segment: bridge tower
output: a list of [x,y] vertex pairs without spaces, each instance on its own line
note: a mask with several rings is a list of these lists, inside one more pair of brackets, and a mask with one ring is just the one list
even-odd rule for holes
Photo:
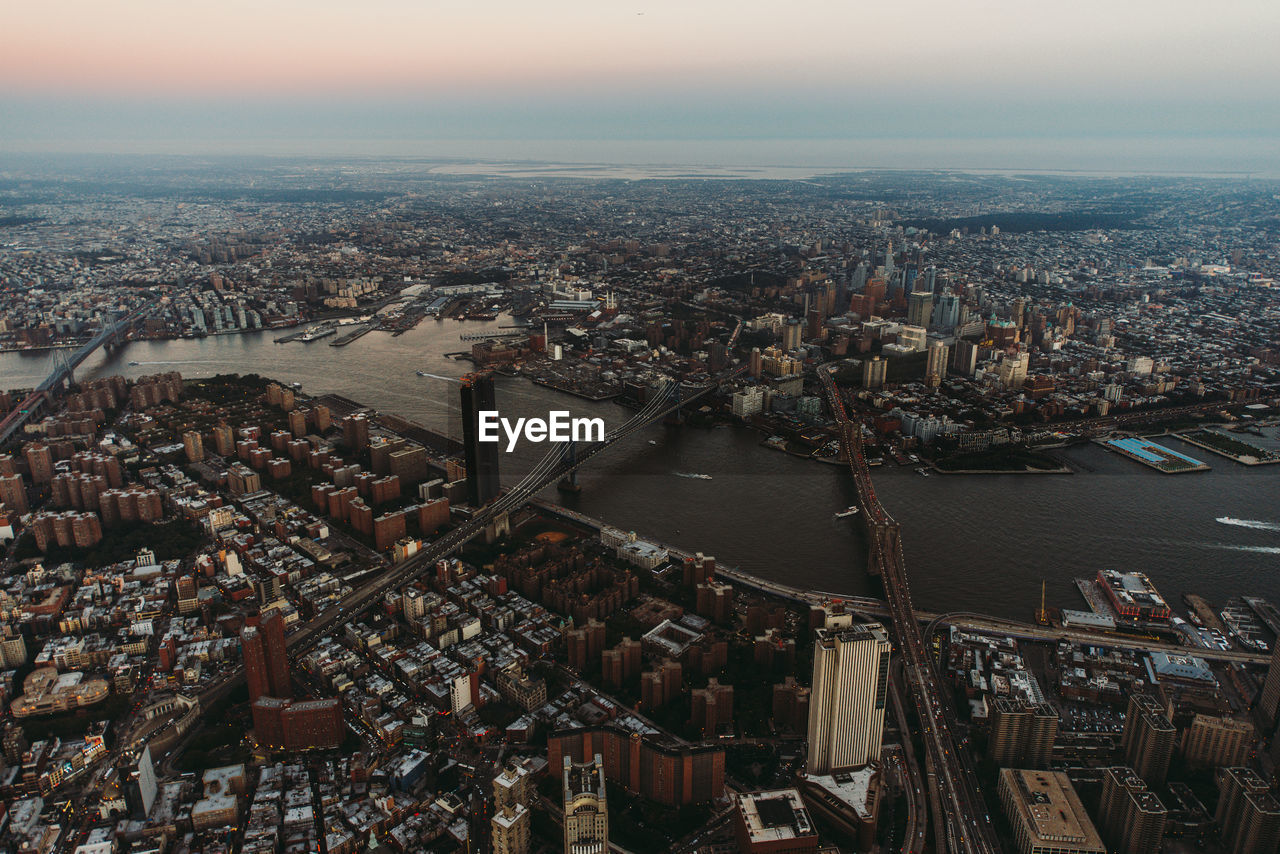
[[[571,470],[557,485],[558,491],[570,493],[577,493],[581,491],[581,487],[578,482],[576,468]],[[562,461],[569,466],[575,466],[577,462],[576,449],[577,442],[569,441],[562,446]]]
[[683,401],[679,392],[679,387],[677,383],[673,382],[668,385],[665,395],[665,399],[668,404],[672,402],[678,403],[676,409],[664,418],[664,424],[675,425],[683,425],[685,417],[683,410]]
[[67,388],[74,383],[74,378],[73,371],[67,349],[62,348],[54,349],[54,376],[58,378],[54,387]]
[[[869,576],[878,577],[882,575],[882,568],[880,564],[880,557],[883,540],[883,526],[867,517],[864,523],[866,527],[868,549],[866,563],[867,572]],[[869,514],[863,513],[864,518]]]

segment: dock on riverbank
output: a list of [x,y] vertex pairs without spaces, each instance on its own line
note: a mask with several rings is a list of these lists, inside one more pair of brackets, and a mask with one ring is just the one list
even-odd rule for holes
[[1099,440],[1098,443],[1104,448],[1118,453],[1164,474],[1175,474],[1210,470],[1209,466],[1201,461],[1140,437],[1127,437],[1118,439]]

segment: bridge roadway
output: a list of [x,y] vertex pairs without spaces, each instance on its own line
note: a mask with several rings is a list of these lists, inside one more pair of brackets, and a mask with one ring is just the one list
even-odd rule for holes
[[905,677],[911,689],[921,724],[927,764],[934,775],[931,786],[945,818],[934,826],[945,828],[946,840],[935,839],[935,849],[980,854],[994,854],[1002,849],[987,817],[988,813],[967,752],[959,748],[947,722],[950,692],[941,684],[913,609],[897,523],[887,514],[876,496],[862,449],[861,424],[850,419],[828,367],[817,371],[833,417],[840,429],[841,445],[857,488],[859,505],[871,540],[871,559],[880,570],[890,618],[899,646]]
[[126,329],[142,317],[150,305],[144,304],[103,327],[96,336],[77,350],[63,363],[57,364],[52,373],[0,422],[0,445],[5,442],[31,418],[55,388],[72,376],[73,371],[101,346],[115,340]]
[[[429,544],[411,558],[385,570],[318,616],[288,635],[286,642],[291,658],[299,656],[340,625],[357,620],[374,608],[389,591],[419,579],[431,571],[438,560],[443,559],[483,532],[490,524],[527,503],[539,492],[583,465],[600,453],[716,387],[716,381],[681,394],[675,383],[671,382],[625,424],[606,435],[602,441],[591,443],[572,460],[568,459],[567,445],[555,445],[518,484],[475,513],[465,522]],[[226,695],[244,676],[243,667],[237,667],[208,685],[199,695],[205,707]]]

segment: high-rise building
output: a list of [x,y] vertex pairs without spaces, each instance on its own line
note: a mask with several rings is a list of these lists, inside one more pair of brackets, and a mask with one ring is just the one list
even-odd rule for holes
[[927,349],[927,357],[925,377],[939,382],[947,374],[948,347],[941,341],[934,340],[930,343]]
[[1162,706],[1152,695],[1136,693],[1130,696],[1122,739],[1122,745],[1126,763],[1149,785],[1160,786],[1164,784],[1176,742],[1177,730],[1165,714]]
[[52,450],[47,446],[36,441],[26,446],[25,453],[29,468],[31,479],[34,484],[49,483],[53,477],[53,459]]
[[1192,723],[1182,732],[1180,749],[1188,765],[1201,768],[1238,766],[1244,764],[1256,738],[1254,727],[1247,721],[1196,713]]
[[25,515],[29,509],[25,485],[20,474],[0,475],[0,503],[15,515]]
[[608,854],[608,824],[607,801],[603,758],[598,752],[589,763],[576,764],[566,755],[563,761],[563,807],[564,851],[568,854]]
[[1051,704],[1028,704],[1009,698],[1000,698],[995,701],[991,716],[991,731],[987,756],[999,767],[1043,768],[1048,766],[1059,727],[1059,714]]
[[862,367],[862,386],[867,389],[878,389],[884,385],[887,367],[887,361],[878,355],[863,360]]
[[1164,834],[1168,811],[1154,793],[1148,790],[1145,782],[1130,768],[1123,766],[1107,768],[1103,778],[1103,787],[1098,816],[1098,828],[1103,839],[1112,850],[1135,854],[1155,854],[1159,851]]
[[355,413],[345,417],[342,422],[343,438],[343,443],[348,449],[359,453],[369,446],[370,442],[369,427],[369,419],[362,413]]
[[215,446],[218,454],[225,457],[234,454],[235,450],[235,444],[234,435],[231,427],[224,423],[213,426],[213,431]]
[[953,330],[959,325],[961,313],[961,299],[953,293],[944,293],[938,299],[933,311],[930,326],[945,332],[949,332]]
[[481,507],[497,496],[500,488],[499,482],[498,443],[479,441],[479,414],[484,411],[496,411],[493,377],[485,372],[463,377],[461,389],[461,402],[468,502],[474,507]]
[[859,263],[853,272],[851,283],[851,290],[856,293],[864,292],[867,282],[869,270],[867,265],[865,261]]
[[819,629],[816,633],[809,713],[807,774],[814,775],[863,766],[880,758],[888,680],[888,671],[891,647],[884,627],[876,622],[837,629]]
[[1246,767],[1223,768],[1218,777],[1219,801],[1215,817],[1224,844],[1231,854],[1275,854],[1280,843],[1280,805],[1269,792],[1269,786],[1257,773]]
[[977,364],[978,346],[970,341],[960,340],[956,344],[953,363],[954,368],[959,375],[972,377],[975,372]]
[[122,756],[117,766],[120,788],[131,818],[144,819],[149,815],[157,796],[158,788],[149,745],[143,747],[140,753]]
[[186,459],[190,462],[198,462],[204,459],[204,453],[202,436],[198,431],[192,430],[183,432],[183,442]]
[[5,623],[0,629],[0,666],[6,670],[20,668],[27,662],[27,651],[25,641],[21,631],[15,626]]
[[1106,848],[1065,772],[1003,768],[1000,773],[998,793],[1013,832],[1018,854],[1106,854]]
[[529,809],[523,804],[501,806],[491,819],[491,851],[495,854],[527,854],[530,848],[530,831],[531,821]]
[[917,292],[908,294],[908,302],[907,323],[913,326],[928,327],[932,319],[934,298],[932,292]]
[[1003,387],[1012,390],[1020,388],[1026,380],[1029,363],[1029,355],[1024,352],[1013,356],[1005,355],[998,367],[998,375]]
[[524,764],[513,763],[506,766],[493,780],[493,795],[495,807],[522,805],[527,806],[532,805],[535,793],[533,786],[531,769]]
[[284,699],[290,698],[292,694],[283,621],[278,611],[273,609],[262,615],[257,626],[246,626],[241,632],[241,638],[250,702],[254,702],[263,695]]
[[788,352],[793,351],[799,348],[802,342],[803,327],[798,319],[793,318],[789,318],[782,328],[782,349]]
[[1269,665],[1258,703],[1267,722],[1274,726],[1280,718],[1280,644],[1276,644],[1273,648]]

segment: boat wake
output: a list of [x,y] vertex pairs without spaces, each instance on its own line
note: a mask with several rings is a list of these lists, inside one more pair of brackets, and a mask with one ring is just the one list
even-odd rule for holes
[[1238,519],[1231,517],[1225,516],[1216,518],[1216,522],[1222,524],[1248,528],[1258,530],[1273,531],[1280,532],[1280,523],[1257,520]]
[[1280,554],[1280,546],[1255,546],[1243,545],[1215,544],[1215,548],[1238,551],[1268,554]]

